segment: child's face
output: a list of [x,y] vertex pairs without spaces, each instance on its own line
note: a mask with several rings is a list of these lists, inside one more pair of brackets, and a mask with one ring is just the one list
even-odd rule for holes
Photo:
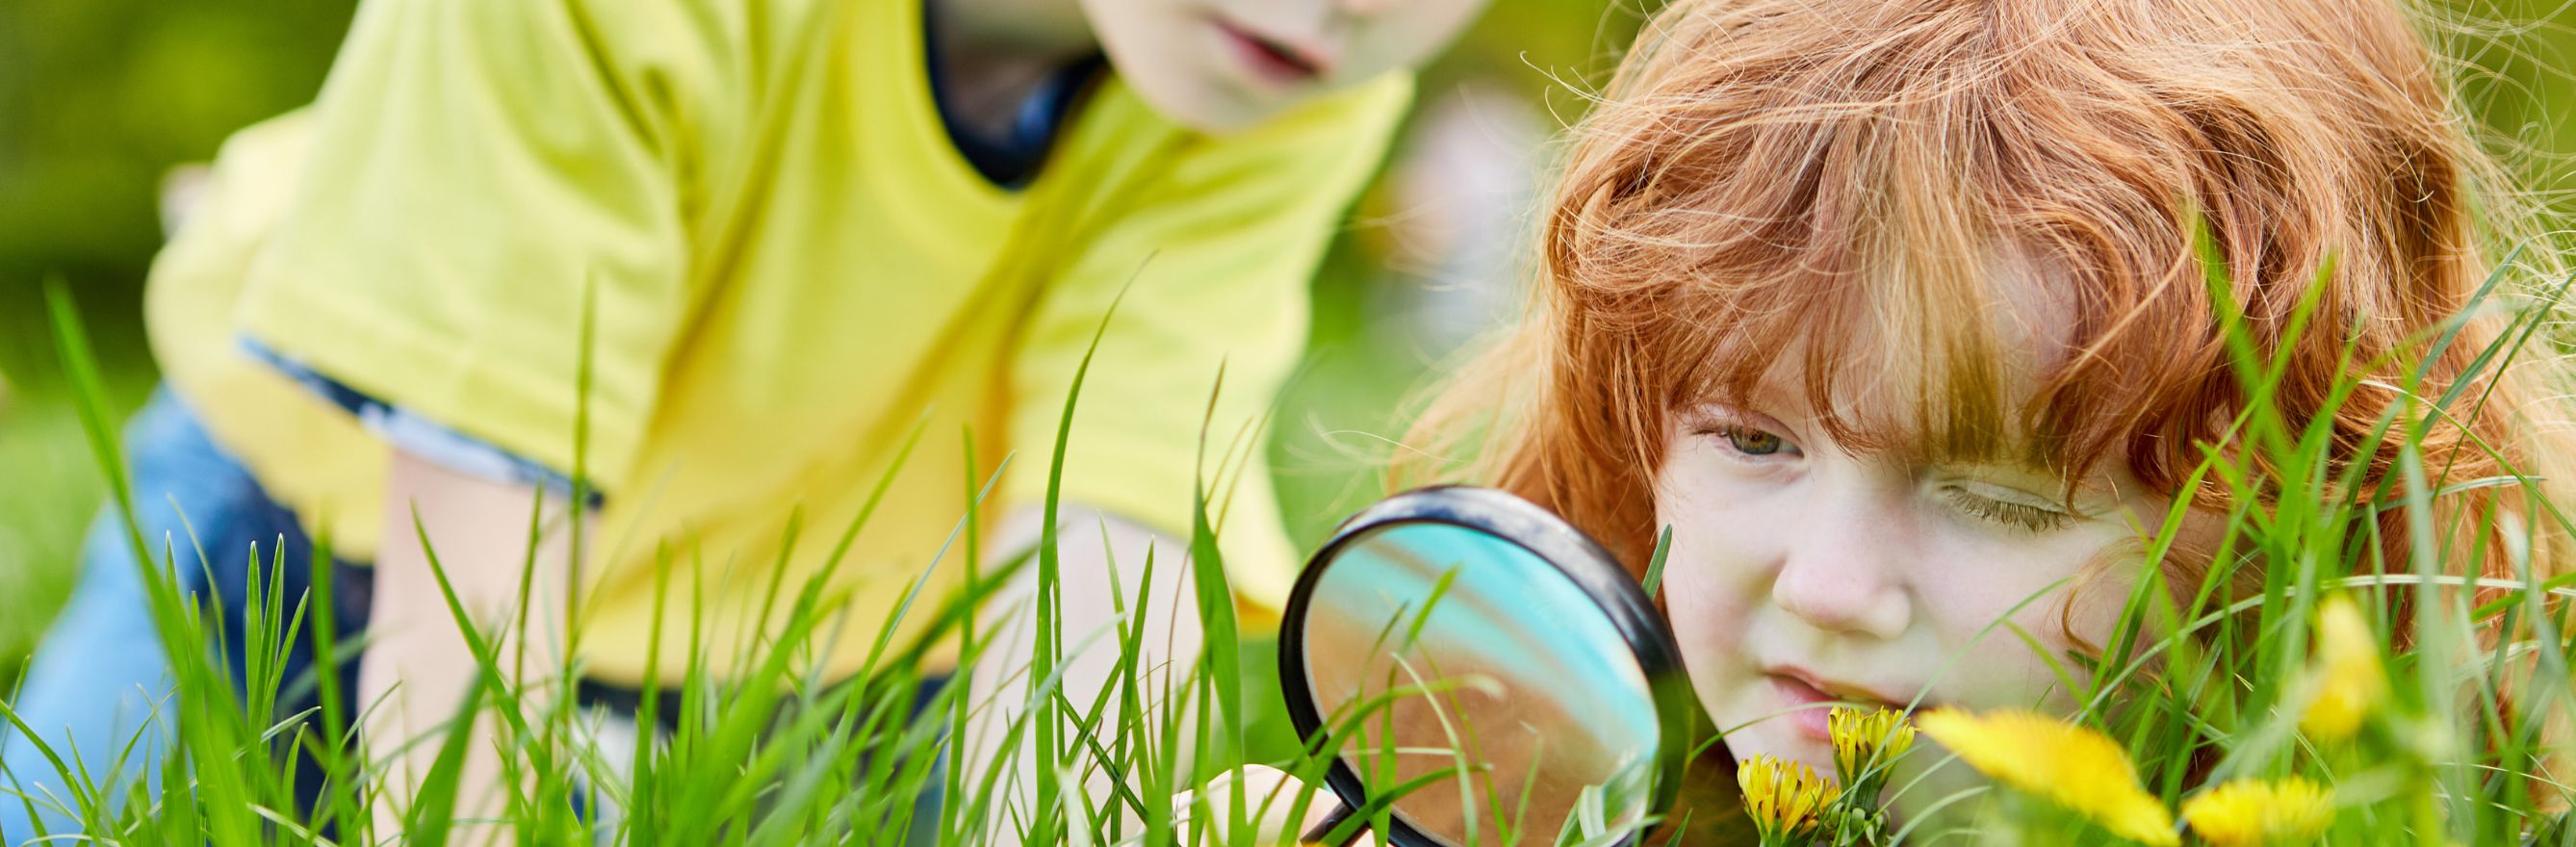
[[[1657,479],[1657,518],[1674,533],[1663,585],[1670,618],[1698,697],[1722,729],[1733,755],[1769,754],[1833,773],[1825,703],[1901,708],[1921,695],[1922,707],[2030,707],[2063,711],[2074,704],[2049,665],[2074,646],[2068,635],[2103,644],[2140,566],[2141,527],[2159,527],[2171,498],[2146,491],[2117,460],[2078,485],[2069,511],[2060,477],[2007,463],[1943,463],[1847,449],[1826,435],[1799,387],[1798,356],[1789,354],[1751,401],[1686,408],[1669,423],[1669,446]],[[1834,392],[1846,420],[1911,420],[1909,381],[1864,385],[1855,377]],[[2046,344],[2021,344],[2035,363]],[[2048,654],[2045,658],[2010,628],[2016,626]],[[2069,585],[2085,583],[2068,607]]]
[[1309,97],[1371,79],[1388,70],[1415,65],[1443,47],[1484,5],[1487,0],[1080,0],[1096,34],[1124,81],[1167,117],[1204,130],[1221,130],[1248,125]]

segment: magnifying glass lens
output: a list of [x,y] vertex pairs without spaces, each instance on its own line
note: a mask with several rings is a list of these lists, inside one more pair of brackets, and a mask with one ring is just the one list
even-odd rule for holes
[[1479,530],[1445,522],[1388,524],[1351,539],[1326,563],[1305,610],[1304,677],[1326,734],[1340,743],[1339,756],[1370,798],[1392,798],[1393,815],[1433,841],[1448,845],[1545,844],[1635,828],[1650,810],[1662,731],[1646,672],[1607,612],[1560,569],[1518,544]]

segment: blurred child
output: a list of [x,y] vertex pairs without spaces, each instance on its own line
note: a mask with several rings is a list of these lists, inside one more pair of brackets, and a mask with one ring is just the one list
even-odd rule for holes
[[[1188,534],[1199,458],[1259,453],[1244,440],[1303,341],[1307,276],[1408,103],[1410,69],[1476,14],[1482,0],[685,0],[369,0],[315,107],[245,131],[225,146],[190,220],[154,266],[148,317],[169,385],[128,432],[147,541],[203,550],[219,607],[238,616],[248,550],[283,543],[289,596],[307,587],[310,538],[330,538],[342,628],[368,627],[364,658],[342,669],[380,745],[434,733],[475,670],[428,569],[415,518],[473,613],[488,618],[512,605],[539,501],[551,511],[535,562],[539,609],[581,593],[583,701],[631,705],[651,672],[671,680],[694,642],[719,678],[734,677],[763,638],[763,599],[816,578],[881,476],[892,482],[832,577],[852,622],[810,642],[822,678],[848,676],[918,573],[935,596],[961,572],[933,561],[986,476],[1013,457],[985,504],[1005,555],[1035,538],[1062,406],[1096,329],[1104,327],[1063,468],[1066,633],[1090,632],[1114,614],[1104,541],[1135,571],[1151,538]],[[105,518],[88,545],[85,582],[14,705],[28,724],[100,776],[162,690],[167,664],[144,616],[134,552]],[[1251,603],[1277,602],[1292,578],[1261,464],[1252,461],[1221,504],[1232,575]],[[0,742],[6,765],[60,833],[59,778],[29,744]],[[1185,593],[1143,642],[1183,659],[1196,649],[1195,619]],[[1067,677],[1070,696],[1087,698],[1113,668],[1088,656]],[[398,800],[436,745],[416,744],[387,785]],[[1169,599],[1188,576],[1167,554],[1155,584],[1123,587]],[[467,797],[493,777],[491,744],[474,744]],[[567,512],[588,523],[586,561],[569,562]],[[14,800],[0,803],[0,836],[32,834]],[[657,608],[655,559],[683,562]],[[151,728],[128,777],[167,740]],[[575,477],[594,487],[578,510],[568,505]],[[1002,661],[975,685],[998,692]]]
[[[2519,579],[2508,551],[2526,546],[2536,578],[2566,570],[2569,537],[2538,508],[2570,486],[2558,359],[2536,344],[2504,367],[2472,363],[2501,338],[2505,310],[2471,308],[2503,247],[2525,235],[2506,185],[2461,127],[2438,62],[2397,7],[2354,0],[1679,0],[1655,16],[1597,108],[1579,127],[1543,217],[1537,312],[1437,408],[1424,433],[1483,433],[1481,478],[1556,510],[1639,566],[1663,527],[1673,532],[1661,593],[1696,691],[1736,759],[1763,753],[1833,773],[1825,705],[2076,708],[2051,666],[2111,642],[2148,547],[2178,500],[2185,506],[2163,566],[2182,603],[2201,586],[2225,522],[2224,486],[2186,484],[2207,451],[2247,452],[2231,430],[2248,397],[2231,367],[2218,308],[2240,312],[2260,354],[2287,362],[2274,403],[2293,429],[2330,417],[2337,465],[2360,470],[2360,493],[2391,481],[2408,427],[2374,431],[2421,365],[2424,397],[2474,385],[2419,441],[2430,486],[2523,473],[2538,481],[2443,492],[2429,517],[2388,508],[2377,518],[2388,570],[2411,573],[2408,521],[2429,518],[2460,575]],[[2204,225],[2230,282],[2216,308],[2194,245]],[[2302,298],[2318,301],[2305,334],[2284,342]],[[2463,329],[2447,347],[2430,343],[2453,320]]]

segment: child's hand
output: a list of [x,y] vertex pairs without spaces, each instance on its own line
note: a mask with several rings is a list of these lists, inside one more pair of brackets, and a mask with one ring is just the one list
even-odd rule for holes
[[[1288,818],[1299,794],[1307,789],[1301,781],[1278,769],[1259,765],[1248,765],[1213,779],[1198,791],[1180,793],[1174,797],[1175,823],[1180,832],[1187,832],[1192,819],[1204,814],[1209,824],[1206,838],[1201,844],[1230,844],[1227,828],[1231,816],[1226,811],[1236,784],[1241,784],[1245,812],[1257,828],[1255,844],[1303,844],[1302,836],[1330,816],[1341,803],[1332,791],[1316,788],[1302,818],[1294,821]],[[1378,847],[1379,842],[1373,833],[1362,830],[1352,847]]]

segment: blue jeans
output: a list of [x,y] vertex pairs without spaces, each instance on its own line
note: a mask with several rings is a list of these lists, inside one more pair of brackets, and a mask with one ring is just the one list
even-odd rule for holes
[[[111,506],[94,521],[83,544],[80,582],[33,658],[12,709],[38,738],[29,740],[11,726],[0,729],[0,844],[34,837],[39,820],[51,835],[80,831],[69,781],[97,791],[112,814],[139,781],[147,797],[157,796],[160,764],[173,746],[176,722],[171,665],[153,624],[136,551],[123,520]],[[190,411],[164,389],[128,422],[124,435],[139,533],[152,548],[140,560],[155,568],[176,565],[175,584],[188,596],[240,596],[252,569],[253,549],[264,563],[282,551],[290,564],[282,587],[288,599],[303,596],[311,547],[292,513],[270,499],[251,476],[211,440]],[[241,682],[241,603],[216,604],[234,611],[221,621],[226,641],[221,647],[237,685]],[[364,626],[365,598],[343,590],[338,610],[352,633]],[[309,637],[287,657],[290,677],[312,666]],[[39,750],[36,739],[52,750],[75,775],[68,781]],[[343,677],[354,691],[354,661]],[[32,819],[20,794],[36,806]]]

